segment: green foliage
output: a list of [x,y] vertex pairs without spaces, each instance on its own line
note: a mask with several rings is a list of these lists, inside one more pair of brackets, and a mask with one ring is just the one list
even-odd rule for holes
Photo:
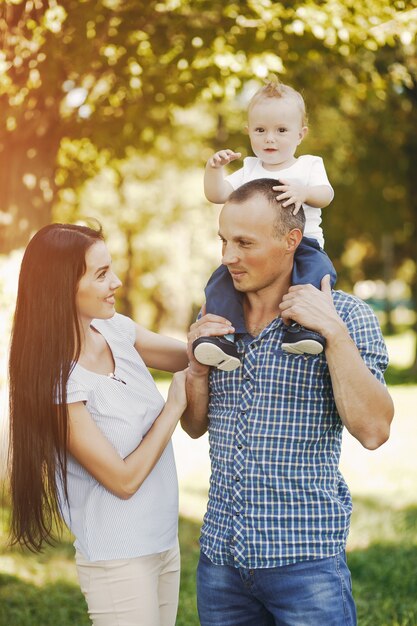
[[[75,1],[45,2],[37,4],[7,0],[0,25],[3,36],[0,97],[5,123],[2,129],[1,153],[8,170],[18,157],[23,178],[18,181],[29,207],[42,212],[42,203],[51,203],[58,187],[66,183],[73,187],[97,172],[114,157],[122,157],[130,150],[137,150],[143,155],[149,151],[166,159],[167,153],[181,159],[181,147],[175,140],[175,130],[178,125],[177,112],[201,102],[212,105],[233,100],[247,81],[254,78],[262,81],[271,71],[283,75],[297,87],[303,87],[313,111],[324,105],[338,105],[343,114],[364,110],[362,104],[372,96],[374,86],[378,86],[377,99],[388,89],[376,66],[378,47],[388,44],[401,52],[395,34],[372,32],[370,28],[393,18],[405,8],[404,3],[382,0],[366,3],[330,0],[319,4],[312,2],[268,2],[255,1],[228,3],[209,0],[162,2]],[[393,76],[398,87],[414,83],[412,76],[399,59]],[[3,209],[9,213],[11,197],[7,198]],[[59,145],[67,156],[57,159]]]
[[72,204],[72,195],[66,198],[55,208],[54,215],[56,221],[96,219],[102,223],[106,237],[114,258],[114,265],[123,282],[123,287],[118,294],[118,310],[132,316],[148,327],[184,330],[191,322],[204,299],[203,288],[211,270],[220,263],[220,246],[217,234],[216,214],[202,196],[202,185],[198,171],[192,168],[180,171],[168,163],[161,171],[153,158],[133,158],[119,162],[114,168],[107,168],[85,185],[76,205]]
[[417,380],[417,373],[414,368],[404,368],[391,365],[390,364],[385,375],[385,379],[388,385],[392,386],[397,385],[412,385],[416,384]]
[[[413,302],[417,303],[417,198],[414,192],[414,166],[417,156],[417,116],[416,24],[417,0],[360,0],[288,1],[254,0],[226,3],[216,0],[121,1],[117,0],[64,0],[33,3],[22,0],[4,0],[0,17],[0,106],[3,114],[0,129],[0,247],[5,252],[25,244],[31,231],[54,218],[74,220],[82,213],[89,215],[87,199],[107,228],[120,230],[118,252],[135,256],[139,240],[149,246],[150,228],[162,228],[166,239],[145,262],[145,272],[150,286],[141,295],[136,291],[139,264],[129,260],[123,276],[128,279],[122,306],[128,312],[153,297],[147,316],[157,325],[165,322],[174,306],[161,272],[154,268],[169,257],[174,272],[183,277],[178,255],[171,254],[174,240],[178,249],[194,235],[189,197],[202,223],[212,221],[201,193],[202,168],[211,149],[228,146],[248,152],[248,142],[242,131],[248,94],[272,72],[304,93],[310,114],[311,131],[302,148],[322,155],[337,193],[331,207],[324,212],[326,245],[345,287],[366,276],[396,275],[411,285]],[[211,250],[202,263],[191,259],[195,279],[201,288],[214,262]],[[111,177],[111,197],[91,203],[91,191],[107,177]],[[179,314],[185,321],[197,298],[196,290],[181,280],[179,291],[193,294]],[[196,182],[176,193],[177,184],[166,186],[171,172],[178,181],[199,176],[199,193]],[[381,241],[388,232],[393,242],[393,258],[388,272]],[[144,190],[136,199],[125,192],[132,180]],[[166,194],[151,201],[148,194],[159,186]],[[201,240],[211,241],[212,228],[201,231]],[[181,220],[183,235],[169,238]],[[152,254],[139,246],[143,258]]]

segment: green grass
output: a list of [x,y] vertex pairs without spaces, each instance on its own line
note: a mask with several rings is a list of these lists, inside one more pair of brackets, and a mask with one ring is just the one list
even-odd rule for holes
[[[350,550],[348,554],[348,562],[352,573],[354,592],[358,610],[359,626],[417,626],[417,505],[396,509],[388,507],[377,500],[355,497],[355,510],[352,521],[352,534],[357,536],[364,545]],[[48,548],[43,555],[21,554],[17,549],[10,552],[3,550],[0,557],[0,626],[86,626],[90,624],[87,616],[85,602],[77,584],[71,544],[67,538],[54,548]],[[177,626],[198,626],[195,599],[195,570],[198,558],[198,547],[199,523],[181,517],[180,524],[180,538],[182,558],[181,590]]]
[[386,339],[390,355],[390,363],[385,376],[386,383],[391,386],[398,385],[408,385],[417,383],[417,372],[412,367],[414,359],[414,355],[416,348],[416,339],[411,329],[402,333],[386,337]]
[[[352,574],[354,593],[357,605],[359,626],[417,626],[417,456],[415,449],[417,438],[417,417],[416,413],[417,385],[401,384],[391,388],[396,410],[390,441],[375,452],[366,451],[349,436],[345,436],[341,467],[353,494],[354,508],[348,546],[348,561]],[[6,549],[7,507],[0,510],[0,626],[89,626],[85,602],[77,583],[71,539],[66,533],[58,545],[45,551],[42,555],[24,554],[18,549]],[[181,590],[177,626],[198,626],[195,598],[195,573],[198,557],[198,541],[200,522],[206,496],[208,472],[206,449],[200,440],[196,443],[176,431],[176,453],[179,472],[183,515],[180,519],[180,541],[182,557]],[[406,334],[407,344],[397,338],[388,341],[394,368],[408,368],[412,351]]]
[[[352,548],[348,553],[348,562],[352,575],[353,589],[358,611],[358,622],[360,626],[417,626],[417,504],[400,508],[391,507],[377,499],[355,497],[351,536],[357,538],[359,544],[364,543],[363,547]],[[350,545],[355,542],[350,538]]]
[[[64,532],[62,540],[55,547],[47,547],[41,555],[22,551],[18,548],[5,549],[8,509],[4,506],[1,510],[2,524],[0,558],[0,626],[88,626],[92,623],[88,619],[85,601],[78,586],[74,561],[74,551],[69,533]],[[195,593],[195,570],[198,558],[199,548],[198,538],[200,525],[197,521],[180,518],[180,536],[182,563],[181,580],[181,592],[177,623],[177,626],[198,626]]]

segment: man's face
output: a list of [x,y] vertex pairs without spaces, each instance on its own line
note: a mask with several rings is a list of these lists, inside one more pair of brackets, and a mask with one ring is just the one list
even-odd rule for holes
[[233,281],[234,286],[238,291],[246,293],[253,292],[259,292],[266,289],[275,289],[277,282],[290,275],[292,266],[294,249],[288,244],[287,237],[274,236],[274,222],[276,218],[276,212],[264,196],[257,194],[250,199],[242,203],[227,202],[221,212],[219,220],[219,235],[222,241],[222,263],[227,266]]

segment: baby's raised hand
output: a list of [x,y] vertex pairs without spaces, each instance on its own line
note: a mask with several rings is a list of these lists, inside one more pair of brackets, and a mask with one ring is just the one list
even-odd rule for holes
[[271,188],[275,191],[280,191],[279,195],[277,195],[277,199],[281,202],[283,207],[289,207],[290,205],[294,205],[293,214],[296,215],[304,202],[306,202],[308,191],[308,186],[297,183],[294,181],[279,180],[280,184]]
[[213,168],[217,169],[222,167],[235,160],[241,158],[241,153],[233,151],[229,149],[225,149],[215,153],[208,161],[208,165]]

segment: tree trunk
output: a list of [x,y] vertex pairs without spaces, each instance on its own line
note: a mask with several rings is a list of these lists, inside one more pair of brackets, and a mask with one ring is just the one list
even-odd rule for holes
[[32,233],[50,221],[52,208],[56,193],[55,178],[56,157],[59,142],[46,134],[39,136],[39,130],[34,132],[32,136],[22,141],[18,136],[19,130],[15,130],[0,139],[0,253],[6,254],[16,248],[25,246]]
[[[38,63],[36,41],[32,41],[33,29],[28,24],[40,23],[50,6],[49,1],[10,3],[1,9],[0,30],[0,44],[6,63],[11,64],[7,74],[10,84],[0,95],[0,110],[2,114],[0,129],[0,253],[7,253],[26,244],[32,232],[49,222],[53,203],[56,192],[55,181],[56,158],[63,130],[59,110],[59,104],[62,97],[61,86],[57,81],[52,81],[52,91],[46,92],[41,80],[38,87],[31,86],[29,77],[31,69],[38,71]],[[16,57],[21,63],[15,63]]]

